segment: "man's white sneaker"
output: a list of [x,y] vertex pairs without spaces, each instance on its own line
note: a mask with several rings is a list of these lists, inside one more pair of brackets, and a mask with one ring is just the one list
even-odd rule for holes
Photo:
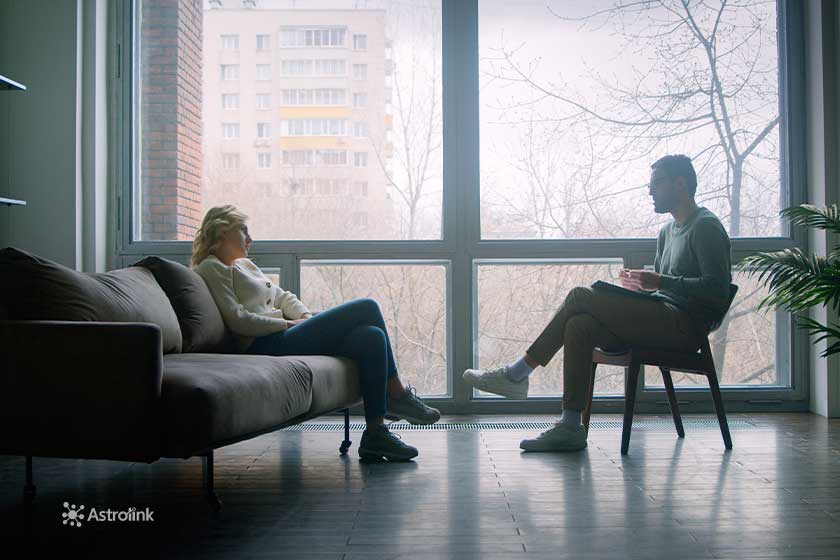
[[467,369],[462,376],[466,383],[480,390],[513,399],[523,400],[527,398],[529,385],[529,381],[527,377],[520,381],[513,381],[507,375],[507,365],[487,370],[473,369]]
[[577,451],[581,450],[587,447],[587,433],[582,425],[574,426],[557,422],[554,427],[542,433],[535,438],[522,440],[519,447],[526,452]]

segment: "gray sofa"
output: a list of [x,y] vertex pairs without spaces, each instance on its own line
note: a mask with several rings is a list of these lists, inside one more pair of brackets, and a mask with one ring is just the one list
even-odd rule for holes
[[0,454],[26,456],[27,480],[23,498],[29,504],[35,495],[31,469],[33,456],[153,462],[162,457],[177,458],[203,457],[206,497],[218,508],[219,501],[213,490],[213,450],[334,411],[345,410],[345,436],[339,451],[346,454],[349,444],[347,408],[361,401],[355,363],[346,359],[322,356],[267,357],[234,353],[231,338],[203,280],[189,268],[164,258],[150,257],[130,267],[100,274],[84,274],[11,247],[0,251],[0,364]]

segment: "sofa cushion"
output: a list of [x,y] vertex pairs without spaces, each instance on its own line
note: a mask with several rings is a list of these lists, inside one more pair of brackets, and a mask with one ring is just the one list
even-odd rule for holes
[[306,364],[296,358],[244,355],[190,353],[165,356],[163,364],[162,395],[163,456],[185,458],[202,451],[249,438],[307,412],[311,403],[311,385],[312,373]]
[[182,339],[177,317],[168,299],[150,271],[143,268],[129,268],[96,274],[82,273],[15,248],[0,249],[0,295],[11,319],[122,322],[145,322],[157,324],[161,328],[164,353],[180,352]]
[[343,358],[324,356],[294,356],[309,367],[312,373],[312,403],[308,414],[315,416],[333,411],[341,407],[345,407],[360,400],[361,398],[357,369],[355,362],[347,358]]
[[203,278],[189,268],[177,262],[155,256],[150,256],[132,265],[147,268],[154,274],[156,280],[167,296],[177,316],[183,339],[181,352],[233,352],[233,342],[227,331],[222,317]]

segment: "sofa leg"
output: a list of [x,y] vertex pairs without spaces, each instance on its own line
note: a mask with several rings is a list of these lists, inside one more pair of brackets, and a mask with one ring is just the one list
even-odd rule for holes
[[211,507],[215,511],[219,511],[221,507],[221,503],[214,489],[213,458],[214,458],[213,451],[211,450],[202,456],[203,484],[204,482],[205,497]]
[[32,504],[36,495],[36,487],[33,483],[33,479],[32,456],[27,455],[25,458],[25,483],[23,493],[24,503],[27,507]]
[[23,515],[24,535],[29,536],[33,535],[34,500],[36,495],[36,488],[33,482],[32,456],[27,455],[25,458],[25,483],[23,491]]
[[340,455],[346,455],[349,449],[352,444],[349,434],[350,422],[350,413],[349,409],[344,409],[344,440],[340,447]]

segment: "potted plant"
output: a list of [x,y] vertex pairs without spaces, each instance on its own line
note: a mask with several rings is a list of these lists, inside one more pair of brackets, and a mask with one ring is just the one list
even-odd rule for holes
[[[840,245],[835,245],[826,257],[809,254],[796,247],[773,252],[762,252],[746,257],[736,267],[749,276],[758,276],[759,283],[769,287],[770,293],[760,304],[759,309],[782,307],[793,313],[798,313],[819,305],[836,308],[840,305]],[[783,209],[779,214],[791,220],[791,224],[818,229],[840,234],[840,209],[835,205],[821,208],[813,205],[804,204]],[[828,339],[828,346],[820,356],[824,357],[840,352],[840,324],[826,325],[809,317],[798,318],[798,325],[817,337],[816,342]]]

